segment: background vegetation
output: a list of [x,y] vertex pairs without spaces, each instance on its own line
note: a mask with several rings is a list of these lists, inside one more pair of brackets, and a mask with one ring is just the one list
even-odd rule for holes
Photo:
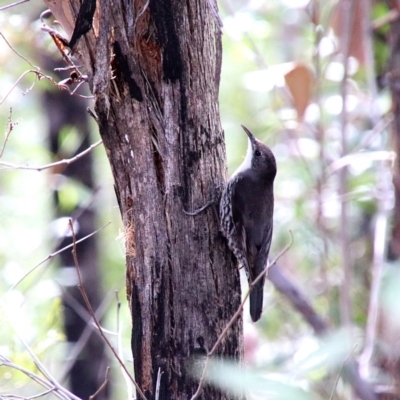
[[[391,92],[394,52],[392,26],[399,17],[396,7],[385,2],[353,1],[258,1],[222,0],[219,5],[223,25],[223,58],[220,95],[222,122],[226,137],[228,166],[230,174],[240,163],[246,149],[246,138],[239,125],[244,124],[272,148],[277,160],[275,219],[272,258],[292,241],[291,247],[279,260],[279,268],[297,285],[329,327],[330,335],[319,337],[298,311],[268,281],[265,288],[265,306],[261,322],[252,325],[245,306],[245,357],[252,373],[232,379],[237,370],[225,370],[224,375],[230,377],[228,388],[232,388],[232,380],[246,386],[255,398],[350,399],[355,398],[352,386],[342,379],[344,362],[353,356],[358,360],[361,376],[387,399],[400,398],[399,365],[399,279],[395,213],[396,153],[396,104]],[[4,163],[37,166],[54,161],[46,145],[46,110],[40,107],[39,95],[42,90],[55,90],[47,79],[38,82],[36,74],[28,74],[15,85],[22,73],[33,68],[12,49],[41,67],[41,54],[57,54],[53,42],[40,28],[39,14],[43,10],[41,2],[34,1],[0,12],[0,66],[0,125],[5,132],[0,141],[0,234],[0,398],[17,397],[28,398],[41,390],[30,377],[6,364],[38,373],[30,349],[60,383],[69,387],[63,368],[71,350],[65,341],[61,316],[60,282],[68,279],[57,266],[57,256],[34,268],[53,252],[68,223],[54,214],[51,188],[54,184],[54,170],[36,171],[10,167]],[[94,149],[96,189],[93,194],[73,180],[65,179],[58,189],[59,199],[66,208],[89,201],[98,212],[98,227],[112,223],[99,232],[102,281],[108,311],[103,323],[130,370],[130,318],[124,291],[125,279],[124,252],[119,215],[114,197],[112,178],[102,146]],[[112,357],[109,384],[110,398],[125,398],[127,385],[117,363]],[[76,132],[71,127],[60,134],[60,146],[68,154],[80,147]],[[93,123],[93,143],[99,139]],[[42,70],[47,75],[53,75],[52,70]]]

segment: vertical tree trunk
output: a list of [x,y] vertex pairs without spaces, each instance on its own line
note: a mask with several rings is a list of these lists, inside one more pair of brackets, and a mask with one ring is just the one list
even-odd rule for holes
[[[197,382],[188,375],[187,367],[192,355],[208,352],[240,304],[240,283],[235,261],[218,229],[218,219],[213,207],[193,218],[184,214],[183,209],[191,210],[200,207],[212,198],[224,180],[225,166],[224,138],[219,119],[218,95],[221,53],[220,31],[217,22],[215,0],[158,0],[118,1],[98,0],[93,29],[78,41],[77,54],[88,73],[101,134],[115,179],[115,188],[124,224],[126,240],[127,285],[133,320],[132,347],[136,380],[149,400],[154,398],[158,370],[161,372],[160,399],[188,399],[196,391]],[[217,351],[220,356],[240,359],[242,346],[241,321],[237,320]],[[226,399],[230,397],[207,387],[201,397],[205,399]],[[64,5],[48,4],[59,21],[68,17]],[[78,15],[79,1],[71,0],[73,15]],[[58,15],[60,7],[64,7],[64,16]]]

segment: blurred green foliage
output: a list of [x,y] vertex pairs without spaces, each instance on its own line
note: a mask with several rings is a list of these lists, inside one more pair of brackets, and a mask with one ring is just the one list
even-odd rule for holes
[[[334,330],[342,325],[340,302],[343,278],[341,207],[344,202],[348,205],[348,232],[352,277],[351,287],[352,337],[364,338],[370,301],[371,271],[374,267],[374,240],[376,215],[384,206],[384,216],[389,219],[393,198],[389,162],[350,158],[347,167],[347,193],[340,196],[337,163],[343,155],[342,136],[344,131],[349,155],[390,150],[389,123],[385,124],[383,118],[390,110],[390,96],[385,89],[378,93],[366,76],[372,66],[351,58],[348,72],[347,125],[343,132],[341,87],[343,76],[343,58],[338,52],[338,41],[330,26],[337,2],[273,1],[223,1],[219,3],[223,26],[223,59],[220,92],[221,119],[226,139],[228,168],[231,174],[245,155],[246,138],[239,124],[244,124],[273,149],[278,163],[276,183],[275,223],[272,258],[290,241],[290,230],[294,238],[294,243],[278,264],[303,292]],[[12,287],[55,248],[57,240],[52,227],[51,197],[46,188],[53,184],[47,172],[26,171],[0,166],[0,354],[22,367],[37,372],[30,357],[15,334],[22,334],[41,361],[58,377],[67,351],[61,329],[57,261],[53,259],[38,268],[15,287]],[[263,319],[255,326],[249,326],[249,315],[245,315],[245,340],[254,340],[254,349],[247,354],[247,363],[259,369],[259,374],[249,373],[251,383],[243,383],[248,390],[260,391],[260,385],[275,392],[261,398],[351,399],[351,389],[339,378],[342,364],[350,354],[363,352],[362,339],[348,347],[341,335],[327,344],[316,338],[311,328],[286,300],[266,283]],[[18,164],[42,165],[51,161],[45,149],[45,119],[38,103],[38,93],[50,85],[45,81],[38,82],[24,95],[35,81],[35,75],[29,74],[16,85],[0,108],[0,126],[7,133],[10,114],[14,125],[1,160]],[[95,206],[101,210],[98,226],[113,221],[100,235],[103,278],[107,290],[118,290],[123,306],[120,319],[124,321],[122,332],[122,346],[125,359],[130,360],[130,319],[124,292],[125,273],[122,228],[112,186],[112,178],[103,149],[98,147],[94,152],[96,160],[96,178],[100,188],[95,199]],[[16,50],[36,65],[40,64],[38,53],[52,50],[52,42],[40,30],[39,9],[30,3],[0,14],[1,32]],[[296,62],[306,65],[313,73],[312,92],[303,122],[299,120],[283,76]],[[0,36],[0,99],[4,98],[20,76],[31,67],[8,47]],[[10,368],[0,368],[0,393],[18,393],[26,396],[38,390],[29,378]],[[384,281],[385,289],[381,307],[382,317],[395,311],[399,298],[397,269],[390,268]],[[72,208],[90,194],[71,179],[63,183],[60,200],[65,208]],[[388,25],[384,25],[373,40],[377,74],[384,74],[388,56],[386,37]],[[107,325],[112,332],[117,329],[117,308],[115,296],[111,292]],[[124,397],[125,385],[115,365],[110,389]],[[76,145],[74,131],[62,132],[60,140],[67,150]],[[371,10],[373,18],[384,16],[388,7],[379,3]],[[222,376],[241,384],[237,370],[226,369]],[[391,345],[376,333],[382,354],[390,353]],[[324,353],[309,371],[304,360],[310,360]],[[313,6],[318,7],[319,23],[312,19]],[[224,385],[224,381],[216,378],[214,383]],[[97,132],[93,126],[93,139],[97,140]],[[293,388],[292,375],[298,376]],[[374,380],[377,375],[371,374],[367,379]]]

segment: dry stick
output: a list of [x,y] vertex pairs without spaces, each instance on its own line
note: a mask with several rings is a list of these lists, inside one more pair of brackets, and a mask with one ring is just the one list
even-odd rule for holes
[[15,2],[5,6],[1,7],[0,6],[0,11],[4,11],[5,10],[13,7],[26,2],[31,1],[29,0],[22,0]]
[[77,256],[76,245],[77,243],[72,220],[70,218],[69,224],[72,234],[73,242],[72,246],[73,246],[72,254],[73,254],[74,261],[77,271],[79,283],[78,287],[81,293],[85,303],[102,337],[114,355],[125,372],[129,377],[131,381],[135,387],[140,396],[143,400],[147,400],[145,396],[139,386],[136,382],[132,377],[124,364],[118,354],[105,335],[101,327],[93,310],[84,288]]
[[[73,213],[71,217],[76,220],[80,218],[81,215],[92,205],[93,201],[99,190],[99,188],[95,188],[88,197],[81,202],[78,207]],[[49,255],[46,259],[42,260],[39,264],[34,267],[19,280],[9,291],[13,290],[22,280],[37,268],[43,263],[53,258],[61,252],[73,246],[71,244],[62,249],[57,250],[57,252]],[[60,237],[56,242],[53,248],[58,248],[61,244],[65,238],[65,237],[69,231],[69,227],[68,226]],[[111,224],[111,221],[99,229],[93,232],[87,236],[79,240],[78,242],[85,240],[97,233]],[[36,281],[41,278],[40,277],[35,279]]]
[[[376,172],[376,176],[379,176],[375,192],[375,196],[378,207],[375,223],[373,246],[373,261],[371,271],[371,278],[369,302],[365,332],[364,348],[359,359],[361,375],[366,378],[370,376],[370,365],[376,342],[378,331],[378,323],[380,307],[379,299],[380,295],[382,275],[385,267],[387,243],[387,227],[389,218],[392,208],[392,203],[390,199],[392,193],[393,177],[388,170],[390,166],[380,163]],[[362,19],[363,33],[363,38],[366,56],[366,61],[365,66],[369,96],[369,114],[374,125],[382,124],[386,121],[381,114],[381,108],[377,103],[378,93],[375,65],[373,38],[371,33],[372,29],[371,18],[371,0],[363,0],[361,4],[363,5]],[[394,164],[394,158],[391,163]]]
[[76,396],[74,395],[62,386],[58,382],[49,372],[47,369],[38,358],[22,337],[16,331],[16,334],[32,358],[35,364],[39,370],[47,379],[54,387],[54,389],[68,399],[77,400],[81,400]]
[[[57,251],[50,254],[36,265],[19,279],[9,290],[8,292],[10,292],[16,288],[24,279],[40,266],[57,255],[70,248],[74,246],[74,242],[73,244],[68,245]],[[84,237],[76,241],[76,244],[80,243],[94,235],[105,228],[112,223],[108,221],[108,223]]]
[[354,352],[353,350],[346,358],[342,363],[338,374],[334,384],[334,386],[331,392],[331,394],[329,398],[329,400],[333,400],[334,393],[336,392],[336,389],[341,375],[346,363],[353,354]]
[[[71,95],[75,95],[76,88],[72,92],[67,84],[63,83],[64,81],[59,82],[59,83],[55,81],[52,77],[47,75],[42,72],[39,67],[34,65],[25,57],[15,50],[7,40],[4,35],[0,31],[0,35],[6,43],[11,50],[19,57],[28,63],[33,69],[24,72],[17,80],[6,95],[0,102],[0,106],[5,101],[16,86],[26,75],[33,72],[38,80],[45,79],[49,80],[53,84],[58,88],[64,90],[68,91]],[[88,99],[92,99],[94,96],[86,96],[78,94],[79,97]],[[28,90],[23,93],[25,94],[30,91],[34,87],[35,81]],[[51,29],[47,29],[41,28],[45,31],[49,31]]]
[[159,397],[160,393],[160,389],[161,377],[163,373],[162,371],[161,373],[161,368],[159,367],[157,375],[156,388],[155,400],[160,400]]
[[48,389],[50,390],[47,390],[43,392],[39,393],[35,395],[34,395],[31,396],[25,399],[30,400],[43,397],[48,394],[54,391],[52,389]]
[[4,152],[7,142],[12,131],[15,125],[19,123],[18,122],[14,123],[12,121],[12,107],[10,107],[10,111],[9,116],[7,120],[7,125],[8,125],[7,129],[5,133],[5,137],[4,142],[2,148],[0,152],[0,158],[1,158]]
[[12,362],[6,358],[4,356],[0,355],[0,366],[3,366],[14,369],[21,372],[40,385],[41,385],[50,391],[52,391],[56,388],[52,384],[41,377],[26,369]]
[[[340,289],[340,311],[341,323],[350,330],[352,319],[352,306],[350,294],[351,292],[352,276],[349,240],[349,207],[347,202],[341,202],[340,225],[341,234],[340,237],[341,259],[343,267],[343,277]],[[344,65],[344,71],[342,80],[340,84],[340,91],[342,99],[342,109],[340,117],[341,133],[341,144],[342,148],[341,157],[348,155],[348,142],[347,138],[348,114],[346,108],[347,107],[348,83],[349,72],[348,67],[350,52],[350,46],[352,30],[355,16],[355,2],[351,0],[346,0],[341,3],[344,8],[344,27],[342,33],[342,37]],[[348,190],[348,172],[346,167],[339,171],[339,184],[338,193],[340,197],[344,196]]]
[[0,161],[0,165],[7,167],[3,169],[12,169],[31,170],[40,171],[58,166],[63,165],[68,165],[76,161],[84,156],[90,152],[95,148],[101,144],[102,144],[102,140],[100,140],[93,144],[83,151],[72,158],[66,159],[36,167],[20,165],[8,162]]
[[39,67],[32,64],[27,58],[22,55],[12,47],[10,43],[7,40],[4,35],[0,32],[0,35],[6,43],[11,50],[19,57],[25,61],[33,68],[39,71],[40,69]]
[[257,283],[266,275],[268,271],[277,261],[281,256],[287,252],[292,245],[293,241],[293,236],[291,231],[291,241],[278,255],[257,277],[251,284],[239,307],[219,336],[216,342],[209,353],[207,354],[205,362],[197,391],[195,393],[190,400],[195,400],[200,394],[203,388],[205,382],[205,378],[210,357],[214,354],[220,344],[233,324],[241,314],[243,310],[245,302],[246,302],[251,292]]
[[[40,72],[35,70],[28,70],[21,74],[20,76],[13,85],[0,102],[0,105],[2,105],[21,80],[27,75],[30,73],[32,73],[36,74],[37,77],[41,75],[44,75]],[[52,81],[55,83],[56,83],[54,80]],[[0,35],[2,35],[1,32]],[[32,86],[31,87],[32,89]]]
[[104,391],[104,389],[108,383],[108,374],[109,376],[110,367],[108,366],[106,370],[105,380],[104,381],[99,388],[94,394],[89,397],[89,400],[93,400],[103,389]]
[[[93,331],[101,337],[95,324],[87,324],[84,330],[80,336],[77,342],[75,342],[69,354],[69,359],[63,366],[63,368],[60,372],[60,377],[59,379],[62,383],[66,378],[71,369],[77,360],[80,353],[82,349],[85,345],[89,339]],[[91,317],[85,306],[82,305],[65,290],[61,289],[67,304],[69,304],[80,316],[82,320],[87,320],[88,316]],[[106,309],[109,305],[111,301],[111,295],[107,294],[105,298],[102,301],[100,305],[96,310],[96,314],[99,319],[101,319],[105,313]]]
[[267,278],[274,286],[276,290],[284,296],[291,304],[294,309],[301,314],[308,323],[314,330],[317,335],[320,335],[328,331],[328,325],[324,319],[320,317],[298,288],[286,277],[276,263],[269,270]]

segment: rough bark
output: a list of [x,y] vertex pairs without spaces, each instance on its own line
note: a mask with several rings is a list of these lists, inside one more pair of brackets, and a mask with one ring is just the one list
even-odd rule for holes
[[[126,241],[127,285],[133,320],[132,347],[136,380],[148,399],[154,399],[158,369],[161,373],[160,399],[188,399],[195,391],[198,383],[188,375],[187,367],[193,355],[204,353],[211,348],[240,304],[240,283],[235,261],[219,231],[214,207],[195,217],[185,216],[183,209],[191,210],[199,207],[211,199],[224,180],[225,170],[225,153],[224,138],[219,119],[218,94],[221,52],[221,43],[214,0],[161,0],[117,1],[99,0],[93,29],[77,42],[77,55],[88,73],[101,135],[115,179],[115,188],[125,229]],[[218,355],[240,360],[242,345],[242,320],[237,320],[218,350]],[[226,399],[230,397],[210,387],[205,387],[201,399]],[[59,21],[68,17],[56,15],[66,5],[52,1],[49,6]],[[69,1],[74,5],[72,15],[78,15],[79,1]]]

